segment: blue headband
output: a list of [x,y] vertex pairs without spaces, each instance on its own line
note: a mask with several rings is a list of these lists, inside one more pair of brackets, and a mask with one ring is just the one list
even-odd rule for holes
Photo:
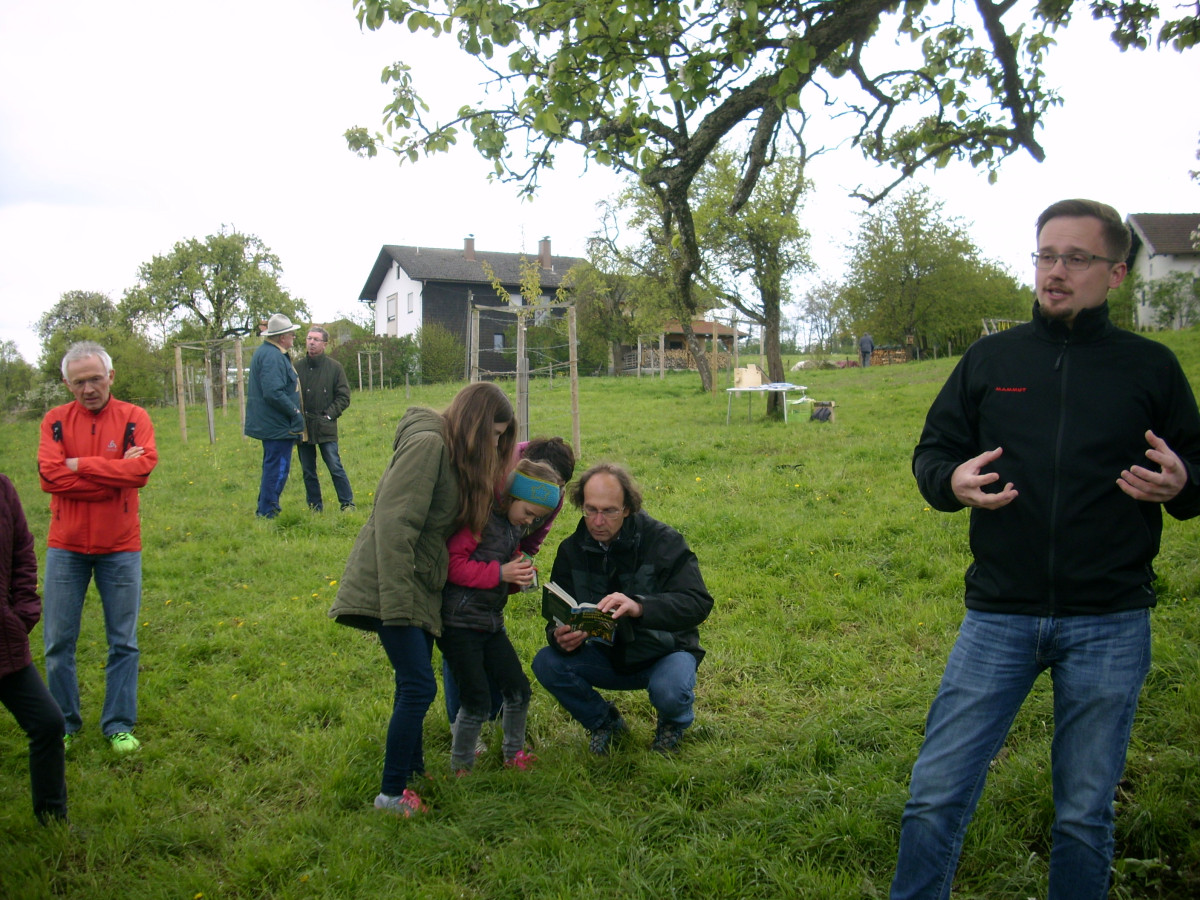
[[507,492],[514,498],[553,510],[557,508],[560,501],[561,493],[560,487],[552,483],[525,475],[519,471],[513,473],[513,480]]

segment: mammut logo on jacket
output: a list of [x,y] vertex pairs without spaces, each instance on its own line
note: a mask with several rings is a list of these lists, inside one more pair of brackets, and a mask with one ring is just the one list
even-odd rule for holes
[[1011,387],[997,386],[995,389],[996,392],[1017,393],[1023,393],[1029,390],[1025,387]]

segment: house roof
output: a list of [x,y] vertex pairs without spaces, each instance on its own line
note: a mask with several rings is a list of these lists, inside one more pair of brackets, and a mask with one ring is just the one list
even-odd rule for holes
[[474,238],[468,238],[463,248],[449,249],[399,245],[383,245],[360,294],[361,300],[374,301],[389,269],[395,261],[411,279],[418,281],[436,281],[478,284],[491,290],[491,280],[483,273],[482,262],[489,263],[500,282],[506,285],[520,285],[520,263],[522,259],[544,263],[540,269],[541,288],[557,289],[569,268],[587,261],[577,257],[552,255],[549,251],[549,239],[540,242],[542,253],[515,253],[474,250]]
[[1200,253],[1192,244],[1191,234],[1200,228],[1200,213],[1173,214],[1155,213],[1129,214],[1126,220],[1132,231],[1134,240],[1133,254],[1136,254],[1139,244],[1145,244],[1149,255],[1180,255]]
[[[696,335],[712,336],[715,324],[716,336],[721,337],[732,337],[735,333],[733,328],[722,323],[714,323],[699,319],[692,319],[692,330]],[[663,323],[662,331],[667,334],[682,334],[683,330],[678,319],[672,319]],[[746,337],[746,332],[736,331],[737,337]]]

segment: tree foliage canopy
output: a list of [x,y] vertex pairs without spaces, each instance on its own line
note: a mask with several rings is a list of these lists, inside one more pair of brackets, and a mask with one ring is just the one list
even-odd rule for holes
[[852,250],[843,298],[855,330],[872,332],[877,344],[905,343],[910,335],[918,348],[951,342],[961,347],[980,336],[983,318],[1011,318],[1027,316],[1033,298],[1010,273],[983,259],[960,220],[944,217],[942,201],[932,200],[928,188],[921,188],[885,202],[880,208],[862,214],[859,234]]
[[281,286],[282,267],[278,258],[257,236],[224,229],[202,241],[192,238],[177,243],[169,254],[154,257],[139,268],[138,284],[127,292],[121,304],[122,313],[133,324],[165,341],[174,339],[210,341],[258,334],[259,323],[275,313],[287,314],[294,321],[304,321],[309,313],[304,301],[291,297]]
[[[450,148],[465,134],[498,176],[532,193],[563,142],[578,145],[590,161],[631,173],[659,195],[664,235],[669,239],[673,301],[686,333],[699,306],[692,294],[693,279],[702,267],[689,190],[706,162],[725,143],[743,146],[730,214],[744,206],[785,129],[803,146],[810,121],[819,120],[819,146],[854,145],[868,158],[894,169],[890,182],[854,192],[875,203],[924,164],[943,166],[958,158],[989,169],[993,178],[1002,159],[1022,149],[1042,160],[1036,129],[1058,98],[1043,82],[1042,64],[1057,28],[1067,25],[1077,6],[1114,23],[1113,38],[1123,47],[1146,47],[1153,39],[1188,48],[1200,37],[1200,16],[1181,16],[1161,24],[1156,6],[1105,1],[1040,0],[1032,18],[1012,0],[975,0],[943,7],[924,0],[591,0],[354,0],[360,24],[375,30],[391,22],[436,35],[447,33],[492,73],[479,100],[465,104],[448,120],[424,103],[409,67],[401,61],[384,70],[383,79],[394,90],[380,131],[355,126],[346,133],[351,148],[369,156],[388,150],[404,163]],[[690,337],[706,389],[709,382],[702,348]],[[895,47],[878,49],[888,34],[896,37]]]

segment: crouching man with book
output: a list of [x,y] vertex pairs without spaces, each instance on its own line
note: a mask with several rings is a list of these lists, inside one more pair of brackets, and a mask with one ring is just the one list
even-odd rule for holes
[[590,734],[590,751],[606,755],[614,739],[629,729],[615,706],[596,690],[646,690],[658,716],[653,749],[663,753],[673,752],[692,720],[697,667],[706,652],[700,647],[698,627],[712,610],[713,600],[700,573],[697,558],[679,533],[642,511],[642,497],[630,474],[617,464],[599,463],[587,470],[571,489],[571,500],[583,515],[574,533],[559,545],[550,580],[579,605],[594,604],[617,622],[612,642],[550,619],[547,629],[549,646],[538,652],[531,665],[538,680]]

